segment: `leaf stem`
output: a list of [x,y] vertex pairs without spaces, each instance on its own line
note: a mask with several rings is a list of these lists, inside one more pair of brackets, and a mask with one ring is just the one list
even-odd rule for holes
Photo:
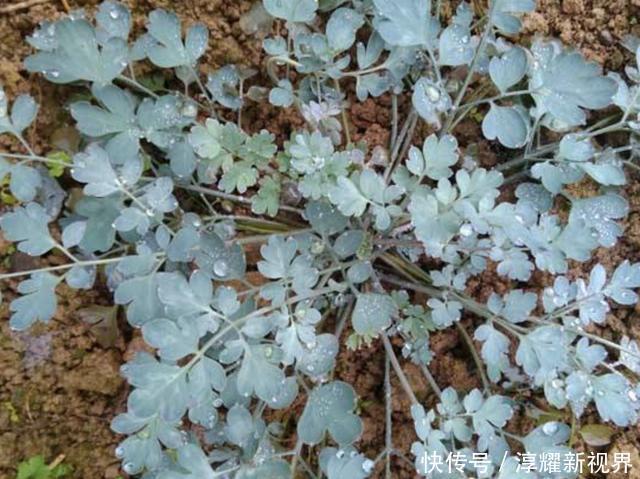
[[385,356],[385,376],[384,380],[385,388],[385,449],[386,453],[385,462],[385,479],[391,479],[391,456],[390,452],[393,448],[392,437],[392,391],[390,379],[390,360],[387,354]]
[[451,112],[448,116],[442,132],[449,133],[454,116],[458,110],[459,107],[470,84],[477,65],[490,34],[493,24],[493,14],[495,6],[500,2],[496,1],[492,2],[488,13],[487,22],[479,44],[462,86],[459,91],[452,107]]
[[[250,204],[252,203],[251,199],[236,195],[227,193],[209,188],[203,187],[196,185],[190,185],[176,184],[176,187],[186,190],[199,193],[238,203],[246,204]],[[299,215],[303,215],[303,210],[286,205],[280,205],[279,210],[295,213]]]
[[454,323],[464,340],[469,350],[476,365],[476,367],[480,375],[483,386],[486,393],[491,393],[491,385],[487,377],[485,372],[483,363],[475,347],[473,340],[466,330],[462,324],[461,325],[459,321]]
[[410,399],[412,404],[419,404],[419,403],[411,387],[409,382],[400,365],[394,351],[388,336],[383,332],[381,335],[382,341],[389,360],[400,382],[402,388]]
[[130,78],[124,75],[119,75],[116,79],[135,89],[152,97],[155,99],[159,98],[159,95],[149,89],[137,81]]
[[[39,273],[61,271],[67,270],[76,266],[95,266],[120,262],[128,256],[124,256],[122,257],[101,259],[97,260],[88,260],[78,261],[74,263],[67,263],[67,264],[17,272],[4,274],[0,274],[0,280],[31,275]],[[158,259],[164,255],[157,253],[155,255]]]

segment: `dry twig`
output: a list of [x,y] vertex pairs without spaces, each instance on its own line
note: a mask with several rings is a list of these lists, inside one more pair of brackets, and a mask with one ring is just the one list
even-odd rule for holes
[[5,14],[10,13],[29,8],[36,5],[46,3],[51,0],[26,0],[24,1],[1,7],[0,8],[0,14]]

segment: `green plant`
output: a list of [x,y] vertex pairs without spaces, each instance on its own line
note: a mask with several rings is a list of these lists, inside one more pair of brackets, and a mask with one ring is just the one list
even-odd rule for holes
[[67,477],[71,472],[71,468],[68,466],[57,461],[48,466],[45,462],[43,456],[34,456],[25,461],[21,462],[18,467],[18,471],[16,479],[55,479]]
[[[113,420],[113,430],[129,436],[115,450],[126,473],[147,478],[292,477],[364,478],[378,466],[391,478],[391,455],[403,455],[392,446],[390,402],[386,406],[386,448],[372,459],[353,448],[362,431],[353,388],[333,376],[340,335],[350,325],[349,348],[363,348],[375,340],[385,345],[388,402],[392,394],[389,377],[393,370],[411,403],[417,439],[411,448],[418,474],[431,477],[576,477],[577,471],[540,472],[540,456],[570,454],[570,426],[550,420],[521,436],[504,429],[518,407],[527,405],[513,393],[521,387],[542,392],[550,406],[569,409],[577,421],[588,407],[621,428],[638,422],[639,345],[627,337],[615,342],[592,332],[591,324],[603,324],[612,304],[633,305],[639,300],[640,264],[625,262],[609,273],[597,263],[587,279],[566,277],[570,261],[588,262],[597,247],[612,247],[624,232],[618,222],[628,214],[628,203],[619,193],[636,161],[639,104],[638,69],[628,66],[626,76],[608,73],[557,42],[536,40],[529,49],[509,41],[520,29],[519,15],[534,9],[534,0],[492,0],[487,11],[477,13],[463,1],[446,28],[440,20],[440,0],[266,0],[251,13],[253,21],[274,21],[288,32],[263,41],[272,88],[257,87],[245,70],[228,65],[202,78],[199,62],[209,43],[207,29],[198,23],[183,31],[176,15],[159,9],[150,13],[146,33],[130,44],[131,13],[110,0],[101,5],[94,25],[80,14],[43,25],[27,40],[38,52],[26,59],[26,68],[55,83],[87,85],[92,99],[73,102],[69,109],[85,142],[70,165],[63,156],[37,156],[22,134],[38,113],[35,101],[24,94],[15,99],[9,115],[6,98],[1,95],[0,130],[17,138],[27,153],[0,153],[0,176],[9,175],[12,195],[23,203],[0,218],[3,235],[29,255],[63,254],[67,264],[0,275],[0,280],[29,275],[17,288],[22,296],[11,301],[11,327],[18,330],[51,318],[56,308],[55,288],[64,280],[71,288],[90,289],[100,274],[157,355],[142,353],[121,368],[132,387],[127,410]],[[467,342],[484,386],[464,394],[438,385],[429,371],[431,332],[454,327]],[[391,100],[390,142],[386,150],[352,142],[348,121],[347,88],[361,101],[386,94]],[[308,124],[280,146],[269,131],[244,131],[242,108],[267,99],[274,107],[295,108]],[[509,158],[491,170],[482,169],[456,137],[456,127],[472,113],[482,115],[482,133]],[[485,304],[469,296],[465,284],[491,266],[515,287],[504,295],[492,294]],[[402,358],[416,363],[440,400],[427,411],[412,390],[391,340],[402,343]],[[265,410],[288,408],[300,394],[307,398],[290,448],[284,447],[283,426],[267,420]],[[173,90],[136,80],[135,64],[143,60],[172,71],[184,87]],[[84,188],[82,197],[66,205],[54,179],[39,164],[54,166]],[[243,245],[260,243],[259,284],[249,281]],[[431,457],[455,454],[464,464],[441,474],[428,468]],[[598,194],[576,199],[566,187],[587,177],[598,185]],[[556,277],[540,295],[525,288],[535,269]],[[538,470],[523,470],[514,451],[536,455]],[[480,319],[472,337],[460,323],[463,313]],[[414,146],[418,122],[425,122],[433,132]],[[229,213],[227,202],[250,207],[252,215]],[[602,139],[615,132],[625,139],[609,147]],[[317,472],[301,451],[316,451]],[[505,201],[505,186],[516,183],[514,199]],[[480,469],[469,460],[482,453],[487,461]],[[399,106],[401,96],[412,98],[405,112]],[[421,304],[412,297],[417,291],[430,297]],[[474,90],[479,75],[492,82]],[[595,117],[590,111],[607,108],[607,114]],[[467,72],[460,81],[452,70]]]

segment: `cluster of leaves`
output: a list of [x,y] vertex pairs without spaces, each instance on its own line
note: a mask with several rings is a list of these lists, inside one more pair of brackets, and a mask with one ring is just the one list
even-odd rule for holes
[[[0,90],[0,132],[15,137],[27,153],[0,153],[0,175],[19,204],[0,218],[2,235],[29,256],[63,255],[69,262],[31,271],[0,274],[2,280],[26,275],[10,305],[12,329],[23,330],[56,314],[56,288],[88,289],[102,281],[156,354],[141,353],[121,368],[132,388],[126,411],[113,419],[113,431],[129,436],[116,448],[125,473],[151,479],[294,477],[296,472],[333,479],[365,478],[394,452],[389,431],[386,449],[373,461],[354,447],[362,432],[353,387],[333,377],[340,335],[350,323],[349,348],[382,340],[388,360],[412,402],[417,439],[412,448],[418,473],[427,475],[424,460],[431,455],[489,453],[488,471],[462,470],[446,477],[514,477],[519,464],[512,452],[554,453],[568,451],[569,427],[553,421],[519,437],[504,430],[519,404],[507,396],[518,388],[541,389],[550,406],[570,409],[578,420],[592,404],[602,420],[624,427],[638,422],[640,349],[626,336],[617,343],[593,333],[593,324],[603,325],[612,305],[634,305],[640,285],[640,264],[622,263],[608,278],[604,266],[595,265],[588,280],[567,278],[569,261],[587,262],[597,247],[613,247],[623,232],[620,223],[630,208],[618,189],[626,183],[627,167],[635,168],[640,107],[639,69],[628,67],[625,75],[607,74],[555,41],[535,41],[530,49],[510,43],[520,27],[519,15],[534,9],[534,0],[493,0],[479,19],[469,3],[461,2],[449,25],[440,25],[439,3],[422,0],[265,0],[255,6],[246,22],[285,24],[287,35],[263,40],[272,87],[246,86],[252,72],[229,64],[201,78],[209,33],[200,23],[183,30],[176,15],[159,9],[150,13],[145,34],[130,42],[131,14],[126,7],[109,0],[100,5],[93,24],[81,11],[55,22],[45,22],[26,40],[38,51],[25,60],[26,68],[55,83],[87,86],[90,94],[68,106],[82,141],[77,151],[37,156],[22,134],[34,121],[39,107],[29,95],[20,95],[11,104]],[[430,374],[429,333],[452,327],[469,336],[460,322],[464,313],[482,319],[476,330],[483,387],[460,398],[454,389],[441,390]],[[354,89],[357,100],[390,95],[393,121],[388,149],[351,142],[343,85]],[[307,123],[280,146],[269,131],[244,132],[241,112],[249,103],[268,101],[275,107],[296,108]],[[477,166],[472,147],[462,152],[454,128],[472,114],[481,115],[483,136],[511,158],[490,171]],[[415,399],[389,338],[402,342],[402,356],[420,366],[440,400],[429,412]],[[468,281],[492,266],[504,278],[522,286],[480,304],[464,292]],[[287,409],[301,395],[307,401],[296,425],[294,449],[285,449],[285,426],[265,420],[265,409]],[[183,88],[172,90],[136,78],[136,64],[143,61],[170,71]],[[556,278],[540,295],[523,289],[536,269]],[[597,185],[597,194],[575,199],[566,187],[587,177]],[[248,266],[243,244],[261,243],[259,262]],[[418,120],[434,130],[417,148],[413,136]],[[589,126],[590,111],[607,107],[613,114]],[[617,131],[625,140],[614,148],[601,144],[604,136]],[[305,447],[318,453],[316,474],[301,454]],[[503,199],[502,186],[518,180],[514,202]],[[237,215],[228,203],[249,204],[253,216]],[[488,89],[470,93],[478,75],[488,76]],[[59,175],[79,186],[70,193],[57,184]],[[398,97],[412,98],[403,124]],[[441,268],[424,271],[422,258],[438,259]],[[429,295],[427,302],[412,301],[413,290]],[[542,474],[519,472],[517,477],[551,477]],[[255,265],[260,278],[246,272]]]
[[72,471],[71,467],[61,463],[49,465],[46,464],[43,456],[34,456],[24,461],[19,464],[16,479],[61,479],[68,476]]

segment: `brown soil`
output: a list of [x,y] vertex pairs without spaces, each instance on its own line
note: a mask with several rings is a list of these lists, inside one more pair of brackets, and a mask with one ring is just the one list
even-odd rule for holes
[[640,26],[638,20],[640,13],[640,2],[636,0],[538,0],[537,11],[529,15],[525,22],[525,33],[530,35],[549,36],[558,38],[568,45],[572,45],[582,50],[585,55],[611,69],[619,69],[623,64],[625,54],[619,43],[626,35],[631,33],[636,35],[640,34]]
[[[73,478],[116,478],[120,472],[112,450],[120,438],[109,431],[109,420],[124,407],[126,388],[118,373],[118,366],[141,346],[141,341],[121,321],[107,342],[104,333],[82,322],[79,310],[97,304],[108,304],[108,294],[99,292],[72,293],[63,290],[58,311],[52,323],[20,335],[10,332],[6,320],[0,324],[0,367],[3,373],[0,383],[0,477],[12,477],[19,461],[40,453],[50,461],[62,453],[75,470]],[[581,49],[586,55],[613,69],[619,69],[626,54],[618,42],[627,32],[639,33],[640,0],[538,0],[539,8],[525,20],[525,36],[555,36]],[[52,1],[9,15],[0,15],[0,82],[10,95],[29,91],[37,97],[43,108],[37,126],[28,134],[36,149],[44,151],[55,128],[68,121],[68,116],[60,107],[60,94],[67,95],[68,91],[50,85],[22,69],[22,60],[30,51],[23,39],[41,20],[54,18],[64,12],[62,1]],[[240,18],[252,5],[252,0],[128,0],[135,14],[136,30],[142,30],[145,13],[159,7],[175,10],[185,22],[203,21],[211,30],[211,40],[203,71],[231,62],[257,68],[261,65],[260,40],[244,34],[240,26]],[[370,456],[375,456],[384,446],[384,355],[379,344],[356,352],[341,350],[336,371],[337,376],[353,384],[359,394],[361,414],[365,424],[365,433],[358,446]],[[466,391],[478,386],[480,381],[464,344],[455,329],[437,334],[431,339],[435,357],[430,367],[441,387],[453,386]],[[353,105],[350,118],[354,140],[366,139],[370,146],[387,143],[389,118],[387,99]],[[635,184],[626,189],[633,210],[626,223],[628,233],[615,249],[599,252],[596,259],[610,269],[624,259],[640,260],[640,188]],[[298,116],[261,105],[247,109],[245,122],[252,129],[268,128],[282,139],[301,122]],[[393,399],[394,447],[407,453],[414,438],[408,403],[392,375]],[[611,330],[605,334],[625,334],[640,338],[640,308],[615,310],[610,316]],[[0,270],[33,268],[33,260],[17,254],[0,239]],[[636,464],[640,464],[637,446],[638,430],[617,435],[611,452],[631,452]],[[469,287],[478,298],[485,298],[490,291],[508,287],[494,274],[488,273]],[[433,397],[420,372],[408,364],[406,370],[420,400],[431,406]],[[494,165],[499,156],[485,143],[476,144],[482,165]],[[413,470],[403,462],[393,459],[394,478],[413,478]],[[466,144],[479,137],[477,124],[461,127],[461,143]],[[6,298],[0,309],[0,318],[8,317],[8,303],[13,294],[14,285],[2,288]],[[72,8],[82,7],[91,12],[99,2],[68,0]],[[295,421],[295,413],[278,417],[284,423]],[[526,422],[518,420],[511,426],[520,430]],[[577,275],[589,269],[586,265],[571,272]],[[471,327],[475,318],[464,318],[465,326]],[[0,148],[12,148],[12,144],[3,139]],[[548,278],[539,276],[535,283],[543,285]],[[455,3],[444,1],[445,7],[452,9]],[[372,477],[382,477],[377,470]]]
[[[49,461],[63,454],[76,471],[75,477],[117,477],[119,466],[112,453],[117,441],[109,426],[110,418],[120,409],[124,399],[123,381],[119,374],[119,368],[122,361],[120,350],[124,343],[116,328],[111,328],[111,335],[80,320],[82,308],[103,301],[98,292],[87,292],[79,294],[60,286],[58,311],[49,326],[39,325],[24,333],[11,332],[6,319],[0,323],[0,367],[3,373],[0,379],[0,477],[10,477],[21,460],[36,455],[44,455]],[[3,271],[33,267],[33,259],[15,253],[10,256],[0,256]],[[14,296],[16,282],[12,282],[9,287],[3,286],[5,301],[0,308],[0,317],[9,318],[8,303]],[[0,243],[0,251],[8,251],[8,243]]]

